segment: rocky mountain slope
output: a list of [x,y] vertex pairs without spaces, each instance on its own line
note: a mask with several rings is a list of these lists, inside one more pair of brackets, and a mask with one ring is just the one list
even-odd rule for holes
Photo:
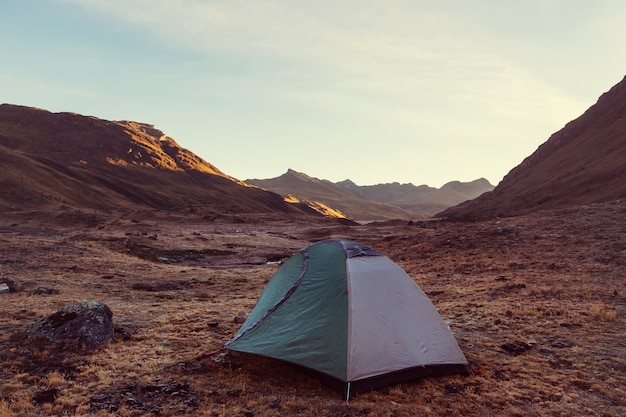
[[199,210],[209,213],[311,213],[320,211],[303,202],[289,203],[280,195],[248,185],[221,172],[218,168],[178,145],[175,141],[151,125],[127,121],[108,121],[71,113],[52,113],[41,109],[5,104],[0,106],[0,164],[2,168],[0,175],[0,210],[18,210],[37,209],[58,205],[97,209],[138,209]]
[[345,213],[348,217],[360,220],[401,219],[422,219],[427,218],[440,211],[464,201],[475,198],[481,194],[494,188],[487,180],[481,179],[469,183],[451,182],[438,189],[424,185],[418,186],[411,184],[390,183],[367,186],[360,186],[349,180],[336,183],[311,177],[305,174],[289,169],[286,173],[278,177],[270,179],[248,179],[246,182],[283,195],[292,195],[307,200],[320,201]]
[[599,98],[597,102],[578,118],[570,122],[562,129],[554,134],[531,155],[511,171],[492,192],[484,194],[478,198],[441,212],[436,216],[476,219],[500,216],[513,216],[540,210],[559,208],[609,201],[626,197],[626,77]]

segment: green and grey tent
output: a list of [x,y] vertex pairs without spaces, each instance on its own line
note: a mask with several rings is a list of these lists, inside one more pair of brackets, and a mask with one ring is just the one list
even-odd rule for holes
[[233,339],[224,345],[229,349],[261,355],[290,362],[311,370],[327,384],[345,393],[348,400],[352,394],[425,376],[466,373],[468,363],[451,332],[428,298],[415,282],[403,269],[388,258],[372,248],[348,240],[328,240],[311,245],[296,253],[280,267],[265,287],[256,305]]

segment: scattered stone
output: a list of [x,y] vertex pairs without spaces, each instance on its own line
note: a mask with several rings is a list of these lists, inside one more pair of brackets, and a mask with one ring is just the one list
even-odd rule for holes
[[561,341],[555,340],[551,342],[551,346],[557,348],[569,348],[573,346],[574,344],[568,341]]
[[109,307],[98,301],[93,300],[81,303],[69,305],[65,306],[55,313],[45,317],[37,321],[29,328],[28,333],[29,337],[36,336],[42,336],[50,341],[55,342],[71,339],[77,340],[84,347],[93,348],[112,341],[114,336],[114,328],[112,320],[113,315]]
[[58,395],[58,388],[49,388],[51,389],[36,392],[32,400],[34,404],[39,405],[46,403],[53,403]]
[[21,290],[21,286],[18,281],[12,278],[4,277],[0,279],[0,284],[4,284],[9,290],[9,292],[17,292]]
[[218,353],[210,355],[210,359],[216,364],[221,366],[230,365],[232,361],[230,355],[228,351],[223,351]]
[[495,367],[491,372],[495,379],[499,380],[503,380],[507,379],[505,373],[501,368],[497,367]]
[[0,294],[12,292],[11,291],[9,287],[6,283],[2,283],[1,285],[0,283]]
[[177,366],[183,373],[188,374],[197,373],[201,371],[202,369],[202,365],[197,363],[193,363],[188,361],[182,361],[177,363]]
[[247,319],[248,318],[248,314],[244,312],[239,312],[237,316],[234,318],[234,322],[240,324],[244,323]]
[[218,327],[219,325],[219,323],[215,321],[211,321],[213,322],[209,322],[206,324],[210,327]]
[[101,402],[107,399],[107,395],[103,394],[96,394],[92,396],[90,400],[92,402]]
[[41,286],[34,291],[35,294],[59,294],[60,292],[59,290],[54,288]]
[[128,341],[132,339],[132,333],[125,328],[121,326],[117,326],[115,327],[114,328],[114,335],[118,336],[120,338],[124,341]]
[[518,355],[528,350],[532,347],[532,345],[524,342],[518,341],[514,342],[508,342],[501,345],[501,348],[506,351],[512,354],[517,355]]

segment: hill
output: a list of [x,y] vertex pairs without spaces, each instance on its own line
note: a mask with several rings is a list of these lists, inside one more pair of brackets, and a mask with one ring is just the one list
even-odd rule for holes
[[327,180],[321,180],[289,169],[286,173],[278,177],[270,179],[249,179],[244,182],[287,196],[293,196],[298,199],[322,202],[328,206],[336,208],[350,218],[360,220],[397,219],[425,218],[429,217],[424,213],[411,213],[393,205],[367,200],[341,188]]
[[464,201],[474,198],[485,192],[494,188],[486,179],[480,179],[469,183],[451,182],[438,189],[424,185],[416,186],[409,184],[390,183],[367,186],[360,186],[349,180],[336,183],[311,177],[305,174],[289,169],[286,173],[278,177],[270,179],[249,179],[244,182],[273,191],[282,195],[292,195],[306,200],[319,201],[338,209],[349,217],[360,220],[409,219],[425,219],[440,211]]
[[474,198],[486,192],[493,190],[495,188],[486,179],[482,178],[471,182],[454,181],[447,183],[440,188],[436,188],[425,185],[416,186],[410,183],[402,184],[396,182],[383,184],[359,186],[347,180],[335,184],[339,187],[367,200],[381,202],[393,205],[412,213],[424,213],[432,215],[457,204]]
[[479,219],[500,216],[514,216],[539,210],[554,209],[615,200],[626,197],[626,78],[605,93],[581,116],[565,125],[563,129],[555,133],[531,155],[507,174],[498,186],[491,192],[437,214],[438,217]]
[[0,162],[3,168],[0,183],[3,191],[0,197],[0,209],[4,211],[36,209],[61,205],[94,209],[136,209],[199,210],[209,213],[233,214],[238,213],[312,213],[318,210],[300,202],[293,204],[285,201],[280,195],[253,187],[223,173],[218,168],[180,146],[171,138],[149,124],[126,121],[109,121],[72,113],[52,113],[45,110],[2,103],[0,107]]

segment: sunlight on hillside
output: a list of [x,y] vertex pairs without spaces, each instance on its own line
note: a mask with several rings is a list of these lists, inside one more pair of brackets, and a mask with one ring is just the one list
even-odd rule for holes
[[340,211],[332,208],[322,203],[316,202],[309,202],[308,204],[311,208],[320,213],[328,217],[341,218],[346,218],[346,216]]
[[109,157],[105,159],[109,164],[119,166],[128,166],[129,164],[125,161],[121,159],[114,159]]
[[289,194],[285,196],[284,197],[284,201],[288,203],[294,204],[302,202],[295,196],[290,194]]
[[283,199],[286,203],[293,204],[305,204],[311,209],[327,217],[344,219],[347,218],[345,214],[338,210],[332,208],[322,203],[314,201],[307,201],[298,199],[295,195],[288,194],[283,197]]

